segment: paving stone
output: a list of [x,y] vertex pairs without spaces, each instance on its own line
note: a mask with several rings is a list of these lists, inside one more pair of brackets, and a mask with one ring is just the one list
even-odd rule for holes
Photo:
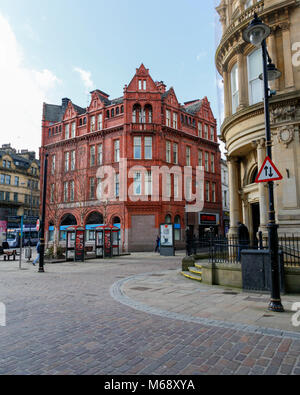
[[[195,285],[179,276],[181,257],[163,258],[149,254],[134,254],[128,257],[112,260],[74,264],[47,265],[43,277],[32,268],[25,272],[20,272],[16,266],[0,266],[0,301],[7,304],[8,325],[0,328],[0,374],[51,374],[55,375],[120,374],[130,375],[141,374],[176,374],[300,374],[300,336],[286,338],[275,328],[262,329],[258,334],[256,324],[230,321],[225,316],[206,319],[196,316],[201,310],[202,296],[212,303],[220,289]],[[135,291],[135,300],[127,292],[128,286],[149,288],[149,291]],[[225,304],[229,312],[232,298],[229,294]],[[176,310],[176,305],[183,297],[185,301]],[[151,276],[163,273],[164,277]],[[238,309],[239,300],[233,308]]]

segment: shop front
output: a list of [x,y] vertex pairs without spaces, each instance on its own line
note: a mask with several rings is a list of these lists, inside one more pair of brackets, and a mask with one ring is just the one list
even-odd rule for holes
[[199,213],[199,237],[201,238],[213,231],[214,234],[217,235],[220,233],[220,215],[217,213],[201,213],[203,212]]

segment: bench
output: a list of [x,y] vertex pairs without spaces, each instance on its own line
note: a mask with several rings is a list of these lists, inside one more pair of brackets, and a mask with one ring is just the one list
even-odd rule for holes
[[4,261],[8,260],[9,262],[11,256],[12,258],[13,256],[13,261],[17,260],[16,259],[17,252],[16,251],[16,250],[12,250],[14,251],[3,251]]

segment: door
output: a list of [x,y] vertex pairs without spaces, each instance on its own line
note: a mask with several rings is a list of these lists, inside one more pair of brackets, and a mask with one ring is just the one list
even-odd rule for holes
[[260,223],[260,210],[259,203],[255,203],[251,205],[252,209],[252,228],[253,232],[251,236],[252,241],[255,246],[259,245],[258,244],[258,240],[257,235],[259,229]]

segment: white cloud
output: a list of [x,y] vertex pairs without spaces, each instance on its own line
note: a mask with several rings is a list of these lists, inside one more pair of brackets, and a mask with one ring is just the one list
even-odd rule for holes
[[18,43],[15,35],[7,19],[0,14],[0,78],[0,85],[1,89],[0,94],[1,123],[0,144],[11,143],[13,147],[19,149],[23,148],[38,151],[41,141],[41,129],[42,107],[44,101],[48,101],[47,97],[60,81],[50,70],[35,70],[24,66],[25,53]]
[[92,80],[91,76],[91,72],[78,67],[75,67],[73,68],[75,72],[79,73],[81,79],[85,87],[86,91],[86,93],[89,93],[94,87],[94,83]]

